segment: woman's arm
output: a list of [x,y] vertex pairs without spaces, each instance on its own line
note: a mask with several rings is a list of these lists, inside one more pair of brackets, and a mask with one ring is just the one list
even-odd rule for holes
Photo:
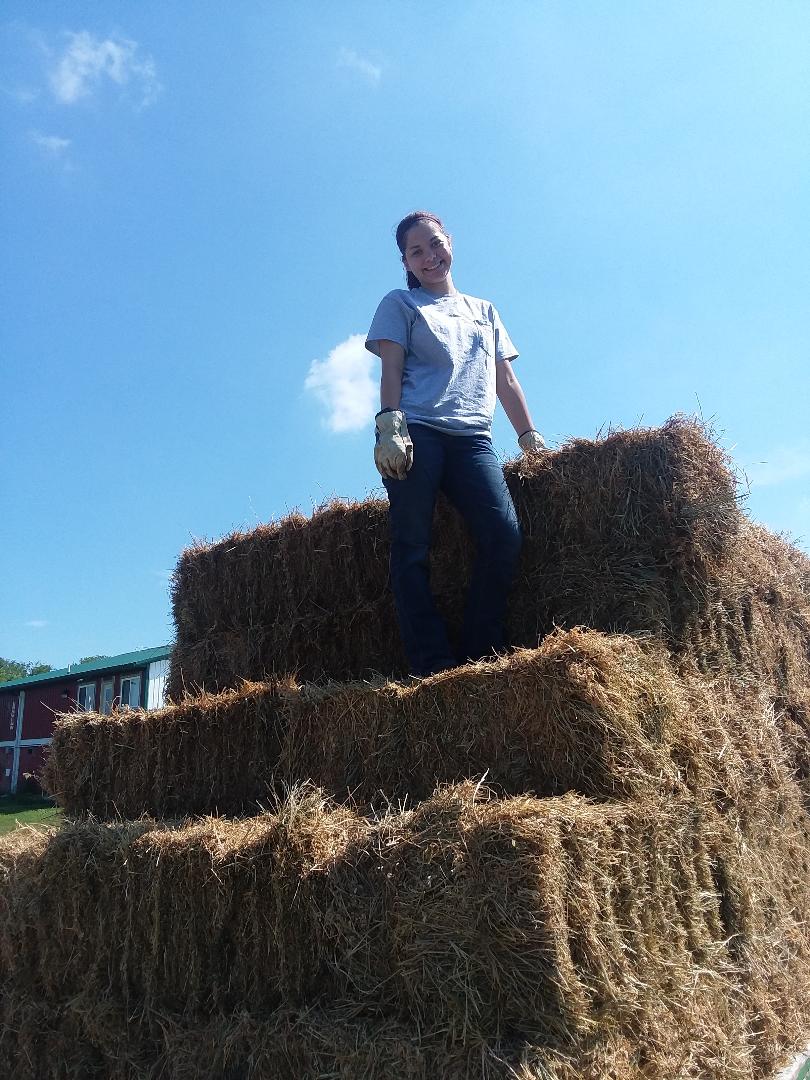
[[380,340],[378,344],[382,367],[380,390],[380,403],[381,409],[393,409],[398,410],[400,405],[404,362],[404,350],[402,346],[389,340]]
[[497,396],[518,437],[529,431],[534,430],[534,426],[522,388],[514,372],[510,360],[504,360],[496,364],[496,390]]

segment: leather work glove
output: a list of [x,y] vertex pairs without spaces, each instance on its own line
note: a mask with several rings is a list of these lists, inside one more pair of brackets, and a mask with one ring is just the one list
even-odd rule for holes
[[518,444],[523,453],[527,454],[547,452],[548,448],[541,434],[534,429],[530,429],[522,434],[518,440]]
[[408,431],[404,413],[399,410],[388,409],[375,415],[376,441],[374,452],[375,464],[382,478],[404,479],[413,462],[413,446]]

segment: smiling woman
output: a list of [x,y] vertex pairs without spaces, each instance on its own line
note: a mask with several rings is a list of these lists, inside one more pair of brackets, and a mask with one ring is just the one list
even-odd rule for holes
[[453,288],[450,273],[452,262],[451,238],[445,232],[441,221],[436,217],[419,211],[407,216],[397,227],[396,238],[406,268],[408,289],[423,286],[436,295],[450,293]]
[[[380,410],[376,417],[375,462],[389,496],[391,537],[391,579],[403,641],[413,675],[423,676],[492,654],[502,646],[504,612],[522,542],[514,507],[490,438],[496,400],[500,400],[518,435],[520,448],[529,453],[545,451],[545,444],[533,425],[522,389],[510,366],[518,354],[492,303],[457,291],[452,278],[453,244],[440,218],[427,211],[414,211],[401,220],[395,232],[408,287],[387,293],[377,308],[365,346],[381,359]],[[478,547],[460,647],[454,650],[435,606],[429,583],[429,557],[434,507],[439,490],[443,491],[465,519]]]

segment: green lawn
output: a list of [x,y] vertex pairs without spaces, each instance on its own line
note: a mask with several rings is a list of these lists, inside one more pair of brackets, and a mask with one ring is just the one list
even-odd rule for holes
[[21,823],[32,825],[58,825],[62,818],[62,811],[50,801],[39,796],[0,796],[0,834],[11,831]]

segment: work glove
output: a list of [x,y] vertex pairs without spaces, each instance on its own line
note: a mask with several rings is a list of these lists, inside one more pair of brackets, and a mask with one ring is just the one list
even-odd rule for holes
[[523,453],[527,455],[534,453],[548,452],[548,448],[541,434],[534,429],[530,429],[522,434],[518,440],[518,444]]
[[404,413],[398,410],[389,409],[378,413],[375,418],[376,432],[376,442],[374,452],[375,465],[383,478],[404,479],[413,462],[413,446],[408,431]]

